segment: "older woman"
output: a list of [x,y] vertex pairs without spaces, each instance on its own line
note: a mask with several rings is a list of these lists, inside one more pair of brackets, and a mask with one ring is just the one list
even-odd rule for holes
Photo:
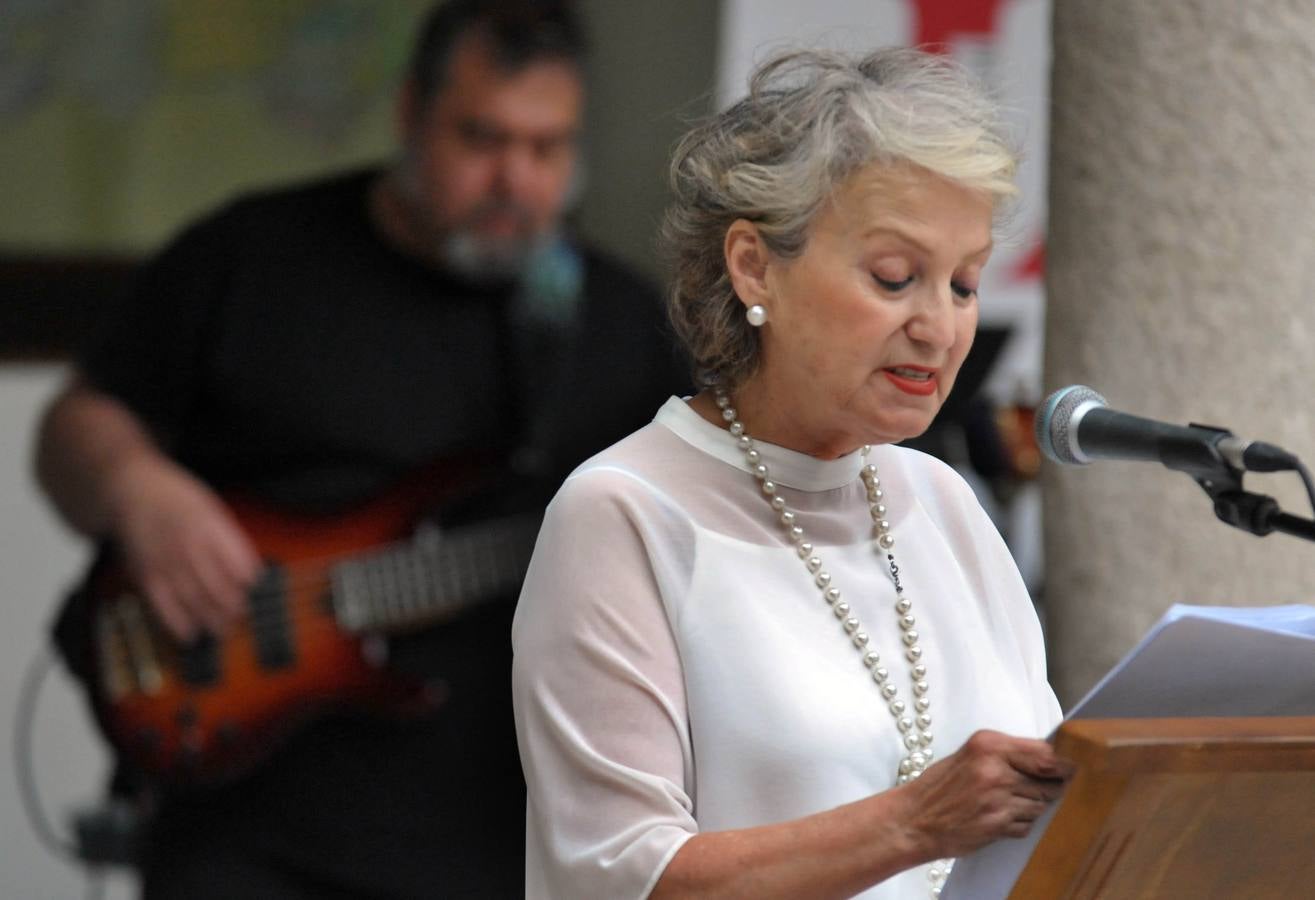
[[669,399],[650,425],[578,468],[548,510],[514,626],[516,723],[528,783],[527,892],[530,897],[731,896],[921,898],[939,893],[950,859],[1000,837],[1022,835],[1061,787],[1069,769],[1040,739],[1058,720],[1035,613],[1007,550],[965,483],[947,465],[894,443],[926,430],[948,394],[975,334],[978,287],[1001,203],[1012,194],[1015,159],[982,92],[951,62],[914,51],[892,49],[861,58],[801,51],[771,60],[754,75],[749,97],[688,135],[676,152],[667,236],[676,267],[671,317],[710,387],[691,400]]

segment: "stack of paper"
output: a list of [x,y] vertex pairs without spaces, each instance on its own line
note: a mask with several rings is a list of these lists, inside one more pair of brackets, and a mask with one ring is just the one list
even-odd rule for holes
[[[1072,708],[1065,719],[1085,718],[1315,716],[1315,606],[1299,605],[1242,608],[1175,605],[1153,626],[1133,650]],[[998,841],[957,862],[941,900],[1005,900],[1057,807],[1056,803],[1024,839]]]

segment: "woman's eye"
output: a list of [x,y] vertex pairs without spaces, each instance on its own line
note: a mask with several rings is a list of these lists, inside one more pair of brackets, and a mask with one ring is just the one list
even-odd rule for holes
[[899,281],[890,280],[874,274],[874,278],[878,285],[885,290],[892,292],[897,292],[909,286],[913,281],[913,277],[911,276]]
[[973,297],[976,293],[978,289],[959,282],[952,282],[951,287],[955,294],[961,298],[966,299]]

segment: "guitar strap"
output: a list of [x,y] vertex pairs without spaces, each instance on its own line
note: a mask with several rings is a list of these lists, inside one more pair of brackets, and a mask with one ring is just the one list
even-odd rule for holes
[[556,414],[567,400],[569,363],[580,326],[580,317],[584,303],[585,269],[580,252],[562,236],[556,236],[533,253],[519,288],[512,301],[509,318],[512,331],[512,346],[515,358],[512,362],[521,428],[510,463],[516,473],[529,477],[549,475],[558,461],[553,459],[554,426],[561,417]]

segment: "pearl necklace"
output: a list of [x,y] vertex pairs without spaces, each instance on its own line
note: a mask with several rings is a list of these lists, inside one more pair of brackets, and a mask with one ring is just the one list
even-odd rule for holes
[[[876,466],[866,461],[872,447],[866,445],[861,452],[865,463],[860,471],[872,519],[876,552],[885,556],[896,594],[895,611],[906,658],[910,666],[913,710],[901,698],[880,653],[870,646],[870,638],[826,570],[785,501],[778,493],[753,439],[747,434],[723,387],[714,387],[716,405],[764,494],[795,547],[797,553],[876,684],[900,734],[904,749],[895,779],[900,786],[919,777],[933,759],[929,687],[911,601],[904,593],[893,551],[894,541]],[[941,860],[928,869],[932,898],[939,897],[954,860]]]

